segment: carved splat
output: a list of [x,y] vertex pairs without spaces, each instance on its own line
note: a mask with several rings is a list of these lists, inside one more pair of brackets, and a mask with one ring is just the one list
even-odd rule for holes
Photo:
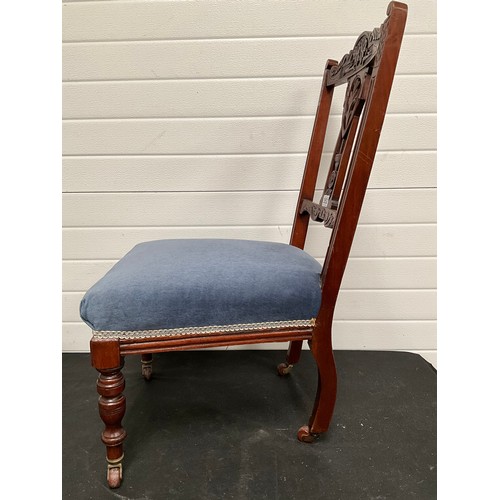
[[319,205],[309,200],[303,200],[300,210],[301,213],[308,212],[313,220],[323,222],[326,227],[333,228],[342,188],[346,174],[355,137],[359,118],[362,112],[370,80],[370,72],[366,67],[364,71],[359,71],[349,79],[344,100],[340,131],[330,167],[324,190]]
[[347,135],[354,116],[359,116],[361,112],[364,101],[363,96],[364,80],[365,82],[366,73],[360,75],[359,73],[350,79],[347,88],[343,106],[343,110],[341,126],[341,137],[344,139]]
[[300,206],[300,213],[308,212],[312,220],[323,222],[326,227],[332,228],[336,219],[336,211],[339,205],[344,182],[346,178],[359,122],[372,80],[373,71],[380,61],[380,56],[384,43],[387,31],[387,20],[380,27],[370,31],[363,32],[358,38],[353,49],[341,59],[340,63],[329,68],[326,78],[326,87],[337,87],[343,84],[347,83],[343,105],[340,130],[324,189],[319,204],[307,199],[303,200]]
[[330,172],[328,176],[323,195],[321,199],[321,205],[326,208],[336,209],[338,205],[338,200],[333,200],[332,195],[335,184],[339,170],[340,164],[342,158],[342,154],[334,154],[332,160],[332,164],[330,168]]

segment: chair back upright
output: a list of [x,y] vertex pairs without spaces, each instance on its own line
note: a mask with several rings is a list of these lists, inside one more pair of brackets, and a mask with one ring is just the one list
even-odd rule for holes
[[[358,38],[353,49],[338,62],[329,59],[325,67],[320,95],[295,215],[290,244],[304,249],[310,219],[321,222],[332,231],[322,270],[321,279],[323,298],[320,315],[333,316],[333,311],[353,240],[375,155],[386,111],[402,40],[407,14],[407,5],[393,1],[388,6],[386,19],[380,27],[362,33]],[[318,203],[313,201],[334,90],[346,84],[340,128],[323,191]]]

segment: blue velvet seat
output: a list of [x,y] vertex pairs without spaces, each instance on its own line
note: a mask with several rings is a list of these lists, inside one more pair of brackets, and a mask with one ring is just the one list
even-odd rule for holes
[[158,240],[138,244],[86,293],[80,305],[81,318],[97,333],[116,332],[174,331],[185,328],[242,325],[250,326],[256,324],[278,322],[282,326],[311,324],[318,312],[321,300],[320,264],[304,251],[286,244],[256,241],[213,239],[186,239],[182,240]]

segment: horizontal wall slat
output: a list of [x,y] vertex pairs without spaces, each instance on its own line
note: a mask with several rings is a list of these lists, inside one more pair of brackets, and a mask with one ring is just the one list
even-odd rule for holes
[[[321,75],[327,59],[339,59],[353,48],[357,36],[341,37],[223,40],[134,42],[64,44],[62,50],[62,73],[64,81],[136,80],[263,77],[316,76]],[[437,69],[436,52],[436,36],[410,36],[405,36],[397,68],[398,74],[435,74]]]
[[436,290],[340,290],[334,315],[334,320],[435,320],[437,315],[436,294]]
[[[64,192],[112,192],[125,191],[129,192],[154,191],[219,191],[296,190],[300,186],[306,155],[305,154],[259,155],[242,156],[234,155],[212,156],[179,156],[137,157],[131,156],[101,157],[63,157],[62,182]],[[368,188],[399,188],[436,187],[436,151],[382,152],[376,154]],[[319,178],[325,180],[332,154],[323,154]]]
[[[343,290],[352,289],[431,289],[436,287],[436,258],[387,259],[359,258],[351,258],[348,263],[342,283]],[[63,291],[85,291],[100,279],[117,262],[106,260],[94,260],[90,261],[64,261],[62,271],[63,280],[62,285]]]
[[[357,228],[350,253],[350,257],[395,257],[436,256],[437,238],[436,224],[388,225],[382,224],[366,225],[360,224]],[[314,255],[325,255],[330,233],[324,231],[324,227],[314,224],[309,230],[305,250]]]
[[[75,3],[63,2],[62,19],[63,26],[62,37],[64,41],[99,40],[138,40],[192,38],[295,36],[356,33],[375,27],[373,12],[380,11],[380,23],[385,13],[387,0],[377,0],[369,10],[361,0],[347,3],[324,0],[289,2],[273,0],[254,0],[247,2],[212,0],[201,2],[171,1],[156,2],[131,1],[107,1]],[[411,14],[408,19],[406,33],[436,33],[435,0],[409,1]]]
[[[334,316],[336,320],[436,320],[436,290],[341,290],[338,300]],[[84,294],[83,292],[63,292],[63,321],[80,321],[79,310],[79,304]]]
[[[62,233],[62,251],[64,259],[119,259],[134,246],[140,242],[160,239],[191,238],[225,238],[248,239],[289,243],[291,232],[291,225],[281,226],[252,226],[236,227],[232,226],[206,227],[151,227],[65,228]],[[350,255],[354,257],[401,257],[436,256],[436,224],[413,224],[411,225],[358,225]],[[306,250],[312,255],[322,255],[331,233],[320,225],[313,224],[309,229]]]
[[403,290],[408,289],[435,289],[437,285],[436,275],[437,261],[435,258],[384,259],[362,258],[350,258],[348,262],[342,282],[342,290],[357,289],[399,289]]
[[[332,330],[334,350],[401,350],[416,351],[427,359],[432,360],[436,358],[436,321],[384,321],[370,322],[348,321],[335,321]],[[62,327],[62,335],[63,351],[88,352],[91,335],[91,329],[82,322],[65,322]],[[247,346],[235,346],[228,349],[281,349],[286,353],[287,343],[270,343]],[[305,342],[303,348],[308,348]]]
[[[267,192],[207,193],[113,193],[109,194],[83,193],[63,194],[63,226],[151,226],[260,225],[291,224],[297,200],[297,192]],[[360,223],[432,223],[436,221],[436,189],[411,189],[409,190],[370,190],[366,194],[360,218]]]
[[[86,121],[74,120],[63,122],[63,136],[62,147],[64,155],[147,154],[208,154],[277,153],[295,153],[307,152],[313,121],[312,117],[274,117],[272,118],[237,118],[122,120],[90,120]],[[388,115],[385,120],[379,143],[379,151],[423,150],[435,150],[437,145],[436,136],[436,115]],[[328,135],[325,141],[325,151],[333,151],[336,136],[332,133]],[[339,129],[340,120],[335,116],[330,122],[335,131]]]
[[[91,82],[65,83],[62,88],[62,105],[63,118],[138,118],[191,117],[268,116],[314,115],[316,108],[321,81],[321,76],[308,78],[215,80]],[[436,75],[420,76],[396,76],[387,113],[401,113],[436,112]],[[342,110],[342,99],[339,93],[332,106],[332,114],[340,114]]]
[[92,334],[91,329],[85,324],[81,322],[70,323],[64,322],[62,325],[62,352],[90,352],[90,345],[89,345]]

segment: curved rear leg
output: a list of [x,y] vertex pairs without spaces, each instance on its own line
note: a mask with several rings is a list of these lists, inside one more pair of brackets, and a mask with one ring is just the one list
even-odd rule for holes
[[286,357],[286,362],[279,364],[277,368],[279,375],[284,376],[290,373],[291,369],[293,368],[294,364],[298,363],[301,353],[303,340],[290,341]]
[[315,402],[308,426],[304,426],[299,429],[297,436],[300,441],[310,443],[320,434],[327,431],[333,415],[336,398],[337,386],[337,378],[335,362],[332,349],[330,328],[322,333],[318,332],[310,343],[311,350],[316,361],[318,369],[318,381]]

